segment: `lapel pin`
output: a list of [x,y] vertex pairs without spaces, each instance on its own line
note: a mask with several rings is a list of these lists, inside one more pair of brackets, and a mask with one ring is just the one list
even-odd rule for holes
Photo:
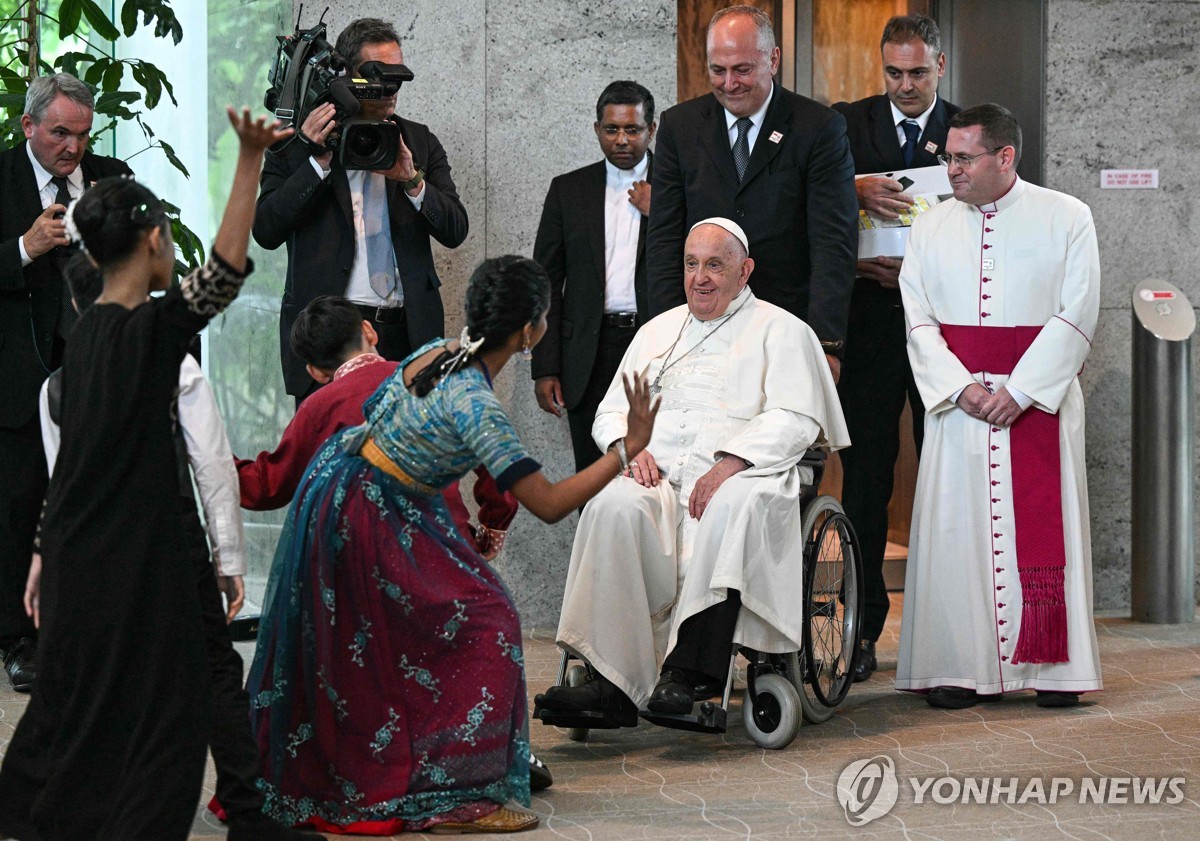
[[782,140],[783,136],[781,132],[775,130],[769,137],[770,142],[778,144]]
[[925,146],[926,151],[934,155],[937,152],[938,146],[935,142],[929,141]]

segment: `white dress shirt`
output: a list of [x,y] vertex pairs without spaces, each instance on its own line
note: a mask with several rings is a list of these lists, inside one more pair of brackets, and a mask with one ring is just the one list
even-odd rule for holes
[[[364,170],[348,170],[346,174],[349,187],[353,212],[353,222],[355,237],[355,254],[350,276],[344,296],[354,303],[378,307],[398,307],[403,305],[403,291],[398,267],[396,273],[396,286],[387,299],[380,297],[371,286],[367,264],[366,239],[366,227],[362,210],[363,202],[363,188],[366,176],[374,174]],[[418,196],[411,196],[402,187],[397,186],[417,211],[421,211],[425,194],[425,183],[422,179]],[[325,180],[331,171],[322,168],[315,158],[310,157],[310,162],[320,177]]]
[[[33,171],[43,210],[52,205],[59,189],[50,182],[53,175],[40,164],[34,155],[31,146],[26,142],[26,149]],[[84,181],[81,167],[77,166],[67,177],[68,189],[72,200],[80,198],[84,188]],[[34,259],[27,254],[22,235],[18,240],[19,250],[23,267],[29,265]]]
[[630,170],[621,169],[606,160],[605,219],[605,313],[636,312],[635,278],[641,218],[641,213],[629,200],[628,192],[637,180],[645,180],[649,159],[648,155]]
[[923,135],[933,110],[937,103],[936,93],[934,99],[928,108],[919,116],[911,118],[905,115],[889,100],[890,107],[899,144],[902,149],[906,141],[906,136],[901,125],[906,121],[913,120],[919,125],[918,139]]
[[[761,107],[754,113],[750,117],[752,125],[747,134],[748,151],[752,155],[759,132],[765,120],[765,116],[773,95],[773,84],[771,90]],[[739,118],[726,109],[725,114],[731,150],[736,141],[737,135],[736,122]]]
[[[246,570],[245,540],[240,505],[240,490],[235,463],[228,437],[211,388],[195,359],[189,353],[180,366],[178,412],[189,462],[199,491],[213,559],[220,576],[244,575]],[[48,471],[53,473],[61,443],[61,432],[49,414],[48,379],[42,386],[39,398],[39,411]]]

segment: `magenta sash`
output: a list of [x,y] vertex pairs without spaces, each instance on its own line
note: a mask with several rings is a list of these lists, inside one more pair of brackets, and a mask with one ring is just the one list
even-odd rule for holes
[[[1012,664],[1068,662],[1067,625],[1064,590],[1065,546],[1061,492],[1061,462],[1058,415],[1036,410],[1023,412],[1011,428],[1009,439],[1018,573],[1022,591],[1022,618]],[[949,348],[971,373],[1009,375],[1042,328],[1038,326],[997,327],[941,324],[941,332]]]

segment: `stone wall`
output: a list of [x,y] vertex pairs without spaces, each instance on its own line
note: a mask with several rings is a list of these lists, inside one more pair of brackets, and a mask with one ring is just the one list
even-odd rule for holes
[[[1200,79],[1200,2],[1107,2],[1103,0],[1049,0],[1046,32],[1045,185],[1076,196],[1091,206],[1098,233],[1103,281],[1100,321],[1082,380],[1087,401],[1087,438],[1096,606],[1105,609],[1129,605],[1131,460],[1130,455],[1130,293],[1136,282],[1149,278],[1165,279],[1182,289],[1194,304],[1200,301],[1200,278],[1194,268],[1200,225],[1195,187],[1200,179]],[[1160,187],[1156,190],[1099,190],[1100,172],[1104,168],[1159,169]]]

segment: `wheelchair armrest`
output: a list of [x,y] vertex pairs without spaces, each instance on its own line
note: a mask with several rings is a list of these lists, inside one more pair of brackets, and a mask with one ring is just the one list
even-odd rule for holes
[[813,478],[812,483],[803,487],[801,494],[801,500],[802,506],[808,499],[815,498],[822,480],[826,462],[829,454],[824,451],[816,449],[808,449],[797,464],[802,467],[807,467],[812,470]]

